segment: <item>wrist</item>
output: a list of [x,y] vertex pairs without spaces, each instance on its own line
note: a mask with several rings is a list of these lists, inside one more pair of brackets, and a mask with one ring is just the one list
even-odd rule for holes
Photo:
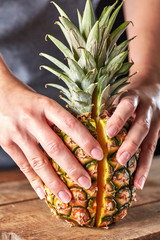
[[15,82],[15,78],[4,61],[1,55],[0,56],[0,90],[4,90],[3,91],[7,88],[10,88],[13,83]]
[[131,69],[130,71],[130,75],[131,75],[136,72],[138,73],[129,81],[132,83],[136,83],[134,82],[138,81],[138,84],[142,83],[142,85],[145,81],[145,84],[155,84],[153,83],[160,85],[160,67],[155,64],[139,64],[135,63]]
[[9,69],[3,59],[1,55],[0,56],[0,77],[1,75],[0,84],[1,84],[3,80],[3,77],[6,76],[11,75],[11,73]]

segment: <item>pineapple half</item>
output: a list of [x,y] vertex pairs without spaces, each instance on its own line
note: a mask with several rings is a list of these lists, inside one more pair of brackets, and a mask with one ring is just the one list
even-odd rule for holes
[[131,39],[123,42],[117,46],[116,43],[120,36],[126,29],[130,22],[126,21],[111,33],[112,28],[118,13],[122,6],[123,2],[115,9],[117,1],[111,6],[106,6],[97,22],[95,18],[90,0],[87,0],[83,17],[78,10],[79,29],[74,25],[66,14],[56,3],[52,2],[56,7],[61,15],[56,23],[61,29],[69,45],[70,49],[57,39],[49,34],[47,36],[60,50],[63,53],[68,64],[66,65],[48,54],[42,53],[40,55],[48,59],[61,70],[57,70],[51,67],[45,66],[40,66],[57,76],[66,83],[66,87],[56,84],[46,84],[50,86],[60,89],[63,95],[61,98],[66,102],[71,113],[79,119],[99,142],[104,152],[104,157],[102,161],[97,161],[88,155],[67,135],[55,126],[52,126],[54,130],[91,176],[92,182],[90,189],[84,189],[77,185],[57,164],[54,160],[48,157],[54,169],[70,190],[72,194],[72,200],[67,204],[63,203],[55,196],[51,192],[45,185],[46,197],[46,201],[52,212],[57,216],[64,219],[74,225],[105,227],[114,222],[116,222],[126,216],[128,207],[135,198],[135,188],[133,184],[133,179],[136,168],[138,156],[138,152],[130,159],[126,165],[120,165],[117,161],[116,154],[128,131],[131,123],[128,121],[116,137],[110,139],[105,133],[105,126],[107,121],[110,117],[114,110],[113,101],[124,92],[119,90],[128,84],[127,80],[132,76],[126,76],[133,63],[128,62],[124,62],[128,54],[128,50],[126,50]]

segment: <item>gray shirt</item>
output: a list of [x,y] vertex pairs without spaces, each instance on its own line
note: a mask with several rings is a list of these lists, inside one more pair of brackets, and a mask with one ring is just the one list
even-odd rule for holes
[[[41,57],[39,57],[39,53],[42,52],[48,53],[55,56],[63,61],[63,56],[55,46],[49,41],[45,42],[44,38],[47,33],[53,35],[59,39],[65,41],[58,26],[53,23],[58,19],[59,14],[53,4],[50,4],[50,0],[0,0],[0,52],[11,70],[15,76],[33,88],[38,92],[59,101],[59,92],[51,88],[47,88],[47,91],[44,87],[45,84],[51,82],[56,81],[56,78],[51,74],[45,71],[40,71],[39,66],[43,64],[50,64],[48,61]],[[86,0],[56,0],[56,1],[70,17],[77,25],[76,8],[78,8],[82,14]],[[0,168],[14,165],[14,162],[0,148]],[[94,6],[96,6],[99,0],[93,0]]]

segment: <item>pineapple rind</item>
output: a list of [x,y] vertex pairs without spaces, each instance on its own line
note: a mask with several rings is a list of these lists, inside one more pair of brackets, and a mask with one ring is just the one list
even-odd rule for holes
[[[52,194],[49,189],[45,185],[46,193],[46,201],[49,206],[54,214],[58,217],[62,218],[68,221],[74,225],[87,226],[94,226],[97,224],[98,227],[105,227],[114,222],[116,222],[123,218],[127,214],[127,210],[131,204],[135,197],[135,188],[133,184],[133,179],[138,157],[138,152],[131,158],[127,164],[122,166],[117,162],[116,155],[117,150],[124,140],[127,133],[128,128],[130,124],[127,122],[123,129],[119,133],[114,139],[109,139],[106,135],[106,147],[108,151],[108,155],[105,164],[105,183],[103,187],[103,207],[102,207],[99,221],[99,225],[95,221],[97,210],[97,205],[99,205],[97,198],[98,187],[97,184],[97,161],[93,159],[89,156],[78,146],[64,133],[55,126],[53,128],[61,138],[69,149],[74,153],[78,149],[82,150],[77,158],[91,176],[92,182],[92,186],[88,189],[84,189],[80,187],[55,163],[53,159],[49,158],[52,165],[55,170],[60,177],[69,188],[71,192],[73,197],[71,201],[67,204],[62,203],[59,199]],[[96,131],[95,122],[93,119],[89,119],[85,120],[83,119],[82,123],[88,128],[94,137],[96,137]],[[103,115],[103,118],[99,121],[105,126],[109,118],[108,115],[105,119]],[[84,161],[84,156],[87,156],[88,162]],[[67,144],[66,143],[66,139],[68,139]],[[91,167],[91,170],[88,168]]]
[[[53,129],[64,142],[71,152],[76,152],[77,150],[81,150],[77,158],[90,175],[92,180],[92,185],[89,189],[85,189],[81,188],[78,184],[71,179],[55,161],[48,156],[48,160],[49,159],[52,166],[60,177],[63,182],[67,185],[71,192],[72,196],[72,200],[67,204],[65,204],[52,194],[49,189],[45,185],[46,197],[46,201],[49,206],[54,214],[58,217],[62,218],[68,221],[74,225],[87,226],[94,226],[95,222],[96,209],[97,205],[96,198],[98,189],[97,186],[97,161],[86,154],[78,145],[73,142],[73,140],[55,126],[54,125]],[[96,136],[96,127],[94,119],[87,119],[83,116],[81,121],[88,129],[95,138]],[[87,158],[87,163],[85,159],[85,158]]]

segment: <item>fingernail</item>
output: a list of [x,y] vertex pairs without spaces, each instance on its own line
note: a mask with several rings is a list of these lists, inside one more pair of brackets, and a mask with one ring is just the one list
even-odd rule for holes
[[38,189],[37,187],[36,192],[38,196],[41,200],[45,198],[45,194],[43,189],[39,188]]
[[103,154],[102,150],[101,150],[98,148],[94,148],[91,152],[92,157],[98,160],[102,160],[103,158]]
[[143,176],[139,179],[138,184],[138,185],[141,190],[145,187],[144,186],[146,180],[145,176]]
[[131,157],[130,153],[126,152],[123,152],[118,159],[118,162],[123,165],[123,164],[127,164],[126,163]]
[[114,125],[112,125],[107,131],[106,129],[106,134],[111,138],[115,136],[118,132],[118,128]]
[[81,176],[78,180],[78,182],[83,188],[88,189],[89,189],[91,185],[91,181],[86,177],[85,176]]
[[67,203],[71,200],[71,198],[68,193],[64,191],[60,191],[58,195],[62,202]]

